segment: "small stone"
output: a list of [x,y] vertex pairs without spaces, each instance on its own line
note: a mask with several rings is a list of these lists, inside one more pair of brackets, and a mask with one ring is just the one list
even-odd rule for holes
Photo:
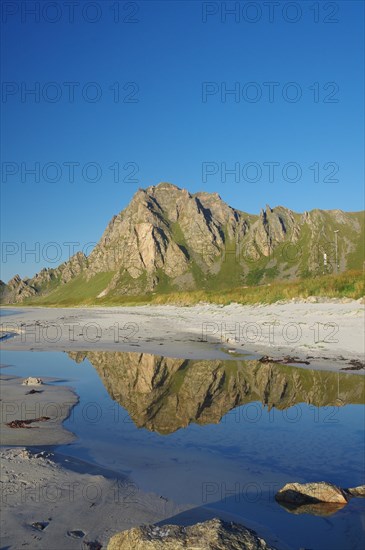
[[48,525],[50,523],[46,522],[35,522],[31,524],[33,528],[39,531],[43,531]]
[[85,535],[85,533],[81,530],[71,530],[73,531],[68,531],[67,534],[69,537],[79,539],[79,538],[83,538]]
[[18,456],[23,459],[27,459],[27,460],[31,459],[33,455],[26,449],[22,449],[19,454]]
[[29,377],[23,381],[21,385],[34,386],[42,385],[43,383],[42,379],[41,378],[33,377]]
[[347,489],[346,488],[346,492],[350,494],[351,496],[356,497],[365,497],[365,485],[364,485],[356,487]]

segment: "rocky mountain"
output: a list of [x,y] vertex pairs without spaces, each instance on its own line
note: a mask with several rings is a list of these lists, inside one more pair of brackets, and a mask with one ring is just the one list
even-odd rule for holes
[[[215,193],[200,192],[193,194],[168,182],[138,190],[125,210],[112,218],[99,242],[89,256],[78,253],[56,269],[44,269],[31,279],[22,279],[17,275],[6,285],[0,285],[3,303],[34,301],[40,296],[50,296],[50,303],[74,298],[81,295],[92,300],[123,295],[137,295],[160,291],[223,288],[270,281],[279,278],[291,278],[332,271],[336,264],[335,229],[338,233],[337,262],[340,270],[361,268],[364,260],[364,212],[347,213],[340,210],[325,211],[315,210],[299,214],[281,206],[273,208],[268,206],[255,216],[230,207]],[[328,258],[325,266],[324,253]]]
[[27,278],[21,279],[19,275],[15,275],[6,285],[0,280],[0,294],[2,303],[17,303],[22,302],[28,298],[36,297],[50,293],[59,286],[64,285],[82,273],[87,266],[87,258],[83,253],[79,252],[55,269],[49,268],[44,268],[32,278]]
[[256,361],[186,360],[133,352],[68,352],[69,357],[78,363],[86,359],[93,365],[111,397],[126,409],[135,425],[164,434],[169,434],[192,423],[205,424],[218,423],[224,415],[237,406],[258,401],[269,408],[285,409],[299,403],[305,403],[322,406],[365,403],[364,386],[357,375],[312,370]]

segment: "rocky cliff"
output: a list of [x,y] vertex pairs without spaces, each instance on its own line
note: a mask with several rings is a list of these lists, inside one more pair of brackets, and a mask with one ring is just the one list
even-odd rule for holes
[[[3,303],[19,302],[54,293],[56,298],[61,298],[64,292],[69,296],[75,296],[82,286],[84,294],[95,300],[104,296],[133,295],[170,290],[187,290],[201,288],[221,288],[269,281],[276,278],[292,278],[302,275],[329,272],[334,269],[336,257],[334,231],[338,229],[338,262],[340,269],[361,268],[364,260],[363,242],[364,234],[364,212],[346,213],[339,210],[327,211],[314,210],[301,215],[281,206],[273,208],[266,206],[258,216],[245,213],[229,206],[215,193],[190,193],[171,184],[161,184],[138,190],[128,206],[111,220],[100,240],[88,258],[79,253],[56,269],[44,269],[33,278],[21,280],[17,275],[6,285],[0,288]],[[327,265],[323,259],[323,253],[327,254]]]
[[86,256],[80,252],[78,252],[68,260],[55,269],[51,268],[44,268],[32,278],[27,278],[21,279],[19,275],[15,275],[6,285],[0,287],[0,294],[2,303],[6,304],[13,303],[20,303],[27,299],[50,293],[58,287],[67,283],[83,273],[88,264]]

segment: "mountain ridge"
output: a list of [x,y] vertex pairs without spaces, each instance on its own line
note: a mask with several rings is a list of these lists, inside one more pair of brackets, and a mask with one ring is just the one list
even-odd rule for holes
[[[185,291],[255,284],[280,279],[289,279],[350,269],[361,269],[364,261],[364,212],[346,212],[338,209],[330,210],[315,209],[299,213],[280,205],[272,208],[268,204],[256,216],[229,206],[217,193],[200,192],[192,193],[166,181],[160,184],[138,189],[127,206],[110,220],[99,241],[87,258],[81,251],[56,268],[44,268],[32,278],[21,279],[17,274],[6,284],[0,283],[1,302],[5,304],[36,301],[39,297],[84,294],[95,300],[108,296],[143,295],[150,293],[181,290]],[[337,263],[336,267],[335,231],[338,231]]]

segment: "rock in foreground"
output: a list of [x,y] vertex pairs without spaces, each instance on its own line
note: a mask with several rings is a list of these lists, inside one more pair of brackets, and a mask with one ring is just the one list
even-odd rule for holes
[[35,377],[29,377],[23,381],[22,384],[23,385],[35,386],[42,385],[43,383],[42,379]]
[[172,525],[165,525],[161,527],[150,525],[143,526],[116,534],[110,539],[107,550],[178,550],[182,549],[207,550],[274,550],[263,539],[259,538],[255,532],[235,523],[228,523],[218,519],[214,519],[187,527]]
[[365,485],[364,485],[356,487],[347,489],[346,488],[346,492],[350,495],[354,497],[365,497]]
[[321,502],[346,504],[349,499],[349,495],[342,489],[330,483],[324,482],[314,482],[305,484],[295,483],[287,483],[276,495],[276,500],[293,504],[298,505]]

